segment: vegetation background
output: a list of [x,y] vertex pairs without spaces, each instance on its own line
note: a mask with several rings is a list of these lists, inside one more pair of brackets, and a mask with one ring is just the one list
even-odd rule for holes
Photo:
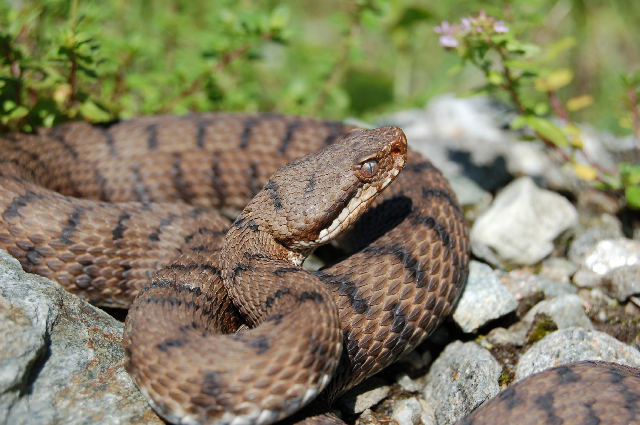
[[556,52],[553,65],[572,70],[572,82],[558,92],[564,99],[587,93],[593,97],[592,106],[580,110],[576,119],[616,133],[631,133],[631,118],[622,76],[640,68],[640,2],[633,0],[542,0],[482,1],[392,0],[320,1],[228,0],[206,1],[178,0],[0,0],[0,117],[2,130],[32,130],[38,126],[48,126],[70,119],[105,121],[154,113],[227,110],[272,111],[335,118],[356,117],[366,119],[377,114],[424,105],[432,96],[449,91],[464,95],[486,83],[482,73],[470,67],[460,67],[460,58],[441,49],[434,28],[444,20],[454,21],[483,9],[532,42]]

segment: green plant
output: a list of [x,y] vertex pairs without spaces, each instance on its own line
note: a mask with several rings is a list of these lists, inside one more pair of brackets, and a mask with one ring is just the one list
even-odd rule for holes
[[[576,176],[585,181],[592,182],[602,189],[623,192],[628,206],[640,210],[640,166],[622,162],[617,170],[605,170],[589,157],[584,149],[580,129],[572,119],[572,112],[590,106],[594,99],[588,94],[579,94],[563,102],[559,92],[573,80],[573,73],[570,69],[553,67],[553,62],[561,53],[574,45],[574,40],[569,38],[554,42],[546,50],[533,43],[521,41],[513,30],[500,20],[481,12],[476,16],[464,18],[458,23],[452,25],[445,21],[434,29],[440,34],[439,44],[446,49],[457,53],[462,58],[462,64],[470,63],[482,71],[487,83],[480,91],[506,96],[506,100],[513,105],[519,116],[510,123],[513,129],[527,127],[533,130],[537,138],[571,165]],[[636,141],[640,132],[638,117],[638,89],[640,78],[625,78]]]

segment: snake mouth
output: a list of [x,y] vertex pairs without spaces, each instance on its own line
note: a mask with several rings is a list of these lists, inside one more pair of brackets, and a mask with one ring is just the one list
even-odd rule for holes
[[377,195],[381,193],[395,178],[403,167],[406,160],[406,147],[398,149],[392,145],[389,155],[392,157],[393,164],[376,182],[366,182],[361,185],[350,198],[347,204],[331,222],[328,226],[319,231],[316,238],[312,240],[303,240],[297,241],[291,245],[291,248],[303,250],[313,248],[326,243],[335,238],[349,227],[357,220],[373,201]]

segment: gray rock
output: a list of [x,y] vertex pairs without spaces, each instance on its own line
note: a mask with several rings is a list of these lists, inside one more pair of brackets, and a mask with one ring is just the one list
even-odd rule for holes
[[524,322],[526,324],[531,325],[534,321],[536,314],[545,314],[550,316],[559,329],[574,327],[579,327],[591,329],[593,325],[585,313],[581,299],[578,295],[572,294],[563,294],[551,299],[542,301],[534,306],[523,318],[520,323]]
[[525,342],[526,332],[514,331],[502,327],[498,327],[491,330],[486,336],[486,338],[481,340],[481,345],[489,350],[494,345],[509,345],[522,346]]
[[376,377],[372,377],[348,392],[339,399],[338,403],[343,413],[354,414],[360,413],[374,406],[385,398],[389,394],[391,387],[383,380]]
[[611,270],[607,275],[609,282],[610,289],[609,293],[621,301],[626,301],[631,295],[640,294],[640,264],[636,264],[631,266],[621,267]]
[[571,277],[578,271],[578,265],[565,258],[552,257],[544,260],[539,275],[542,277],[555,281],[565,283],[571,283]]
[[576,236],[571,243],[568,254],[568,258],[576,264],[582,264],[586,256],[599,241],[607,239],[623,238],[622,226],[620,222],[615,216],[607,214],[602,215],[586,224],[583,228],[576,232]]
[[427,376],[427,384],[423,391],[423,397],[435,413],[436,424],[449,424],[466,415],[483,402],[495,396],[499,391],[499,378],[503,369],[490,352],[474,342],[463,343],[459,341],[455,341],[447,346],[441,354],[434,362]]
[[488,265],[475,261],[471,261],[469,269],[469,275],[466,286],[453,314],[453,318],[463,331],[468,333],[473,332],[483,325],[492,320],[503,316],[517,309],[517,301],[501,283],[496,274]]
[[400,425],[418,425],[423,424],[423,410],[422,405],[416,397],[398,400],[393,407],[391,413],[391,418],[395,420]]
[[604,275],[616,268],[623,267],[632,266],[640,264],[640,241],[622,238],[616,239],[607,239],[599,241],[595,246],[588,251],[584,259],[583,263],[586,268],[600,275]]
[[23,272],[18,262],[4,251],[0,251],[0,415],[2,424],[98,424],[131,423],[159,424],[163,423],[152,411],[124,369],[121,341],[123,325],[105,313],[64,290],[57,284],[41,277]]
[[509,331],[512,335],[512,340],[516,345],[521,346],[526,342],[526,338],[531,326],[534,322],[537,314],[546,314],[552,319],[559,329],[578,327],[592,329],[593,325],[585,313],[581,299],[578,295],[572,294],[563,294],[548,300],[541,301],[528,311],[526,315],[521,320],[510,327]]
[[559,330],[550,334],[535,344],[521,356],[516,368],[516,380],[522,379],[532,374],[548,368],[580,360],[602,360],[624,364],[634,367],[640,367],[640,351],[617,340],[606,333],[594,330],[581,328],[569,328]]
[[419,383],[412,379],[405,373],[402,373],[396,377],[396,381],[399,386],[404,390],[410,392],[416,392],[420,391],[423,387]]
[[488,211],[479,217],[473,226],[470,234],[472,250],[478,256],[482,255],[487,249],[478,249],[489,247],[501,261],[520,264],[534,264],[548,255],[553,250],[553,241],[562,233],[577,223],[577,211],[569,201],[556,193],[538,188],[530,178],[522,177],[510,184],[497,195]]
[[552,280],[521,270],[514,270],[514,271],[502,274],[500,279],[510,293],[519,301],[535,294],[538,292],[542,292],[545,298],[550,298],[565,294],[576,294],[577,288],[573,285]]
[[594,288],[599,285],[603,278],[602,276],[592,271],[585,268],[581,268],[574,274],[573,279],[574,284],[581,288]]

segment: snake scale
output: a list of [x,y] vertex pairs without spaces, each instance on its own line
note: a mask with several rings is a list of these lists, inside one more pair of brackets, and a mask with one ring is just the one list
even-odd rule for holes
[[[214,114],[146,117],[97,127],[79,122],[40,131],[37,135],[14,134],[0,137],[0,246],[19,259],[25,270],[49,277],[100,306],[130,307],[123,336],[127,369],[158,414],[175,423],[266,424],[282,420],[310,424],[343,423],[325,407],[338,395],[391,363],[421,342],[448,315],[464,284],[468,263],[468,240],[463,214],[447,181],[429,161],[407,149],[403,132],[395,127],[361,131],[335,122],[271,114]],[[554,391],[563,390],[554,371],[544,373],[535,386],[514,386],[510,397],[499,396],[489,414],[505,407],[519,417],[534,408],[554,409],[553,404],[514,402],[523,394],[535,399],[550,393],[542,383],[555,379]],[[339,236],[349,248],[341,260],[312,273],[300,268],[302,261],[315,247]],[[604,388],[601,400],[624,398],[628,404],[615,407],[638,418],[639,377],[631,373]],[[572,376],[602,387],[602,379],[591,378],[619,373],[618,366],[600,365],[584,368],[578,364],[568,367]],[[551,415],[530,423],[555,424]],[[483,423],[480,416],[467,418],[468,423]]]

